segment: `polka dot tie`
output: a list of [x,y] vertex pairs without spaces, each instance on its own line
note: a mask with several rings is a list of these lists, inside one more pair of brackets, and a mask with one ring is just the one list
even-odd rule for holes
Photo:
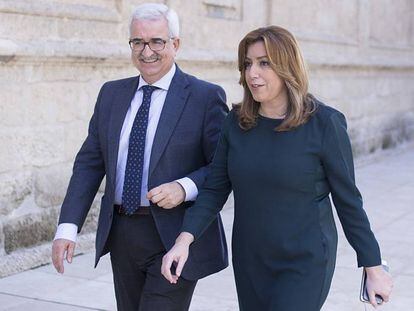
[[122,204],[127,215],[131,215],[139,208],[141,199],[141,189],[144,154],[146,134],[148,123],[148,117],[151,100],[151,96],[153,92],[157,87],[146,85],[141,88],[143,91],[143,99],[142,104],[138,110],[134,120],[130,135],[126,168],[122,197]]

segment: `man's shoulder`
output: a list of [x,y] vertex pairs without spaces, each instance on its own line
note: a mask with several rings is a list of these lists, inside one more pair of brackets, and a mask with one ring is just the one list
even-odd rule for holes
[[124,86],[129,86],[137,82],[138,76],[132,76],[134,77],[122,78],[124,79],[111,80],[104,83],[103,87],[115,88],[126,87]]
[[216,90],[214,91],[221,90],[222,90],[222,87],[212,82],[207,81],[199,78],[193,75],[183,72],[188,82],[191,87],[199,88],[201,90],[209,91]]

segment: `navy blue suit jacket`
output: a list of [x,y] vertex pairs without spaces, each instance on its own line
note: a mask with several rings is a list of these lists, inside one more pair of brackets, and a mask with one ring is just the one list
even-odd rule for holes
[[[154,139],[150,160],[148,183],[149,190],[159,185],[185,177],[190,178],[200,190],[208,172],[208,167],[213,157],[220,132],[221,124],[228,112],[224,90],[218,86],[198,79],[182,72],[178,67],[172,81],[164,105]],[[108,250],[105,246],[110,230],[114,211],[113,206],[114,200],[117,158],[121,128],[127,111],[138,86],[138,76],[105,83],[100,90],[94,112],[89,125],[88,135],[76,157],[73,172],[61,210],[59,223],[75,223],[80,231],[103,178],[106,177],[105,193],[102,199],[96,239],[96,254],[95,265]],[[228,265],[227,248],[221,218],[218,216],[202,237],[191,245],[189,258],[182,273],[183,277],[191,280],[198,279],[223,269]],[[186,202],[172,209],[163,209],[153,205],[151,209],[162,242],[167,250],[171,248],[180,230],[185,211],[193,202]]]

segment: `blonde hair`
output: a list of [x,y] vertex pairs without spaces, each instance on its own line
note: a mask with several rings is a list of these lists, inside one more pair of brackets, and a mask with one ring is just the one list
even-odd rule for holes
[[281,131],[288,131],[297,127],[306,122],[317,107],[316,101],[312,95],[308,93],[308,78],[306,66],[301,53],[298,43],[293,35],[284,28],[276,26],[268,26],[251,31],[243,38],[239,44],[238,53],[238,65],[240,73],[240,78],[239,83],[244,87],[244,96],[242,102],[236,106],[239,119],[239,124],[241,128],[246,130],[250,129],[256,125],[260,103],[254,100],[246,82],[245,73],[246,54],[250,45],[262,41],[265,46],[267,56],[275,73],[282,79],[286,87],[288,96],[288,103],[286,115],[284,121],[274,130]]

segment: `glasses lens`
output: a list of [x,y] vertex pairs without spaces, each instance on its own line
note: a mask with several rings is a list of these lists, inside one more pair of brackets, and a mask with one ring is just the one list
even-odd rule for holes
[[143,41],[145,40],[139,39],[133,39],[129,41],[129,44],[132,50],[136,51],[140,51],[144,50],[145,46],[148,45],[151,50],[154,51],[160,51],[164,49],[165,47],[165,41],[161,39],[155,38],[157,39],[152,39],[148,42]]
[[136,40],[131,40],[130,42],[130,46],[132,50],[142,50],[145,44],[144,44],[143,40],[142,40],[134,39]]
[[164,49],[165,45],[165,42],[161,39],[151,39],[149,42],[149,46],[151,50],[155,51],[159,51]]

